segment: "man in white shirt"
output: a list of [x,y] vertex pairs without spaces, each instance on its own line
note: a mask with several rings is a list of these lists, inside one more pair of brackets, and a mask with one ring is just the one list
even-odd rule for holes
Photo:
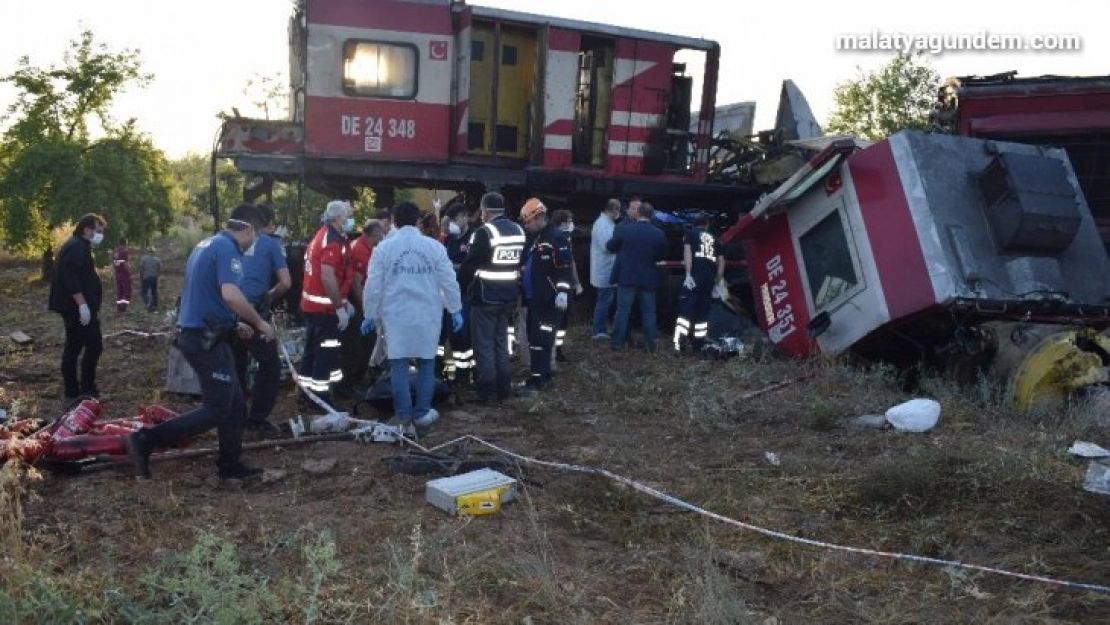
[[610,199],[602,212],[592,226],[590,260],[590,281],[596,292],[596,300],[592,324],[593,338],[598,340],[609,339],[608,326],[610,311],[614,303],[616,289],[612,281],[613,268],[616,254],[607,250],[606,245],[613,235],[616,219],[620,213],[621,203],[616,199]]

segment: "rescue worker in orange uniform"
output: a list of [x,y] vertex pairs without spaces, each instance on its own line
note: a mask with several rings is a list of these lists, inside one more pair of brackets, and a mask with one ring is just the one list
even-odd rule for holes
[[350,204],[345,201],[335,200],[328,203],[323,216],[323,223],[306,248],[301,303],[301,309],[305,322],[304,352],[300,367],[299,385],[334,407],[330,385],[341,382],[342,374],[340,358],[341,346],[340,335],[348,326],[356,310],[347,297],[351,288],[347,241],[344,234],[353,230],[355,224]]

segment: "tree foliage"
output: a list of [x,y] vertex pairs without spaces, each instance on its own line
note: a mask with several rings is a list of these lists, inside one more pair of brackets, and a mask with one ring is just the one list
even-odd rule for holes
[[288,118],[288,94],[287,81],[282,74],[271,76],[257,74],[248,80],[243,90],[243,95],[248,98],[249,103],[261,113],[264,120]]
[[845,134],[876,141],[904,129],[928,129],[928,119],[941,77],[921,54],[898,53],[890,62],[878,70],[867,73],[860,70],[858,78],[837,85],[834,92],[835,108],[826,125],[826,133]]
[[147,242],[157,233],[167,230],[174,213],[172,184],[165,156],[148,137],[137,130],[134,119],[118,123],[109,114],[114,100],[126,87],[147,85],[152,76],[142,73],[139,52],[127,49],[116,52],[97,42],[88,30],[72,41],[60,66],[36,67],[27,56],[20,58],[16,71],[0,79],[17,89],[17,99],[6,110],[7,127],[0,139],[0,235],[10,251],[28,253],[50,246],[50,229],[75,221],[86,212],[101,212],[108,220],[111,237],[124,236],[136,242]]

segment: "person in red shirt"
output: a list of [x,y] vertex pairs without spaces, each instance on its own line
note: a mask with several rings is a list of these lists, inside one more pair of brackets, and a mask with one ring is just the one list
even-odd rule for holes
[[116,304],[117,313],[125,313],[129,305],[132,293],[132,282],[129,267],[129,255],[126,238],[121,238],[118,245],[113,251],[112,257],[117,297]]
[[355,310],[348,297],[351,287],[347,242],[343,234],[354,230],[354,217],[349,202],[336,200],[328,203],[323,216],[323,224],[316,233],[306,249],[301,302],[301,309],[305,322],[305,342],[298,383],[301,388],[334,406],[330,385],[340,383],[343,374],[340,365],[341,333],[348,327]]
[[356,310],[347,328],[341,335],[341,370],[344,377],[335,390],[337,397],[344,398],[359,395],[357,386],[369,369],[368,362],[374,346],[376,335],[363,336],[359,330],[360,325],[364,317],[362,309],[362,293],[367,276],[369,264],[375,247],[384,237],[385,231],[383,224],[378,219],[370,219],[363,227],[361,236],[350,243],[349,252],[351,283],[349,298]]

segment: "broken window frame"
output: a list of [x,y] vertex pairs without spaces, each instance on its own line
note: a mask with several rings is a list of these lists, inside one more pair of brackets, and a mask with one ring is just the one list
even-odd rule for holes
[[[792,230],[798,233],[794,239],[799,268],[803,276],[803,284],[807,298],[814,315],[824,311],[833,312],[845,304],[866,288],[866,280],[860,262],[855,237],[846,211],[844,198],[839,197],[825,205],[828,209],[815,208],[812,213],[792,226]],[[829,266],[826,262],[815,261],[812,250],[805,243],[806,237],[814,233],[833,216],[839,223],[843,241],[848,257],[848,266],[854,275],[855,282],[842,287],[839,293],[825,301],[818,302],[820,287],[815,293],[810,272],[822,266]]]

